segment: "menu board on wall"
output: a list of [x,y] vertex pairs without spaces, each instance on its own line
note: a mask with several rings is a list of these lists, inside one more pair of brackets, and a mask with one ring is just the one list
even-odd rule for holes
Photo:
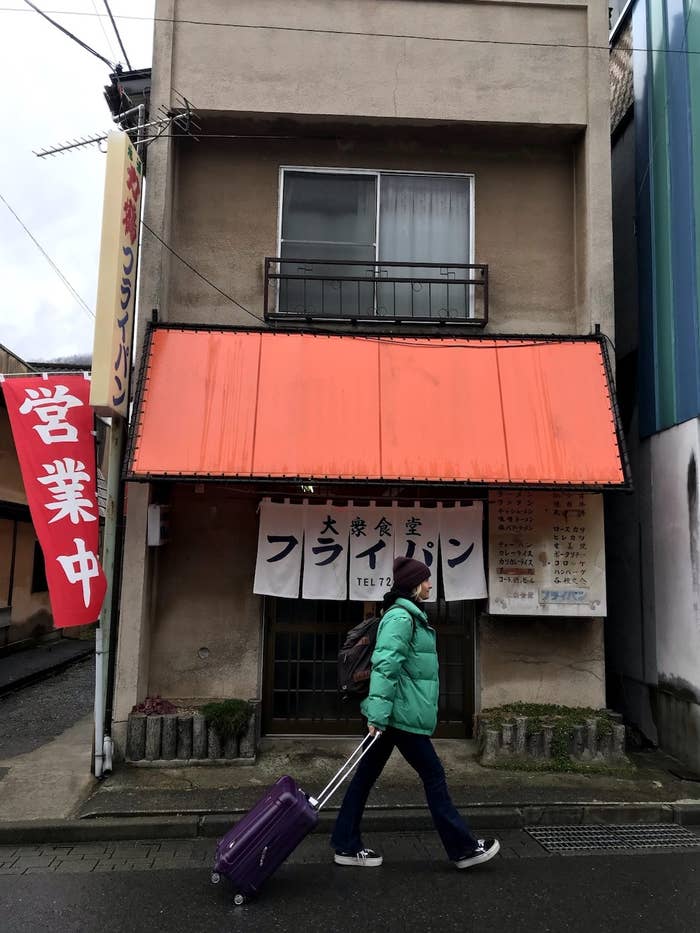
[[603,495],[565,491],[496,490],[489,495],[489,612],[493,614],[545,616],[603,616],[607,613],[606,602],[603,502]]

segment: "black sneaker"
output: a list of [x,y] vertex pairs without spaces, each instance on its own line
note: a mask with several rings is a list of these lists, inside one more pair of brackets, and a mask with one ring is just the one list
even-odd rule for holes
[[371,849],[365,848],[356,853],[351,853],[336,851],[334,858],[335,864],[347,866],[374,867],[380,867],[383,861],[383,857]]
[[488,861],[494,857],[500,850],[500,843],[495,839],[480,839],[478,842],[478,847],[471,853],[455,861],[455,866],[459,869],[465,869]]

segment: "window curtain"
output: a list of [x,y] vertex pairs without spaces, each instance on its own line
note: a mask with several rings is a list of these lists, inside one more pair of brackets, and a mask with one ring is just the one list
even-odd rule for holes
[[[468,178],[446,176],[385,174],[380,177],[379,261],[436,262],[469,262],[470,182]],[[422,317],[466,316],[469,305],[469,286],[458,286],[399,283],[378,286],[377,314],[407,318]],[[379,274],[387,277],[436,278],[445,279],[466,277],[461,270],[455,270],[406,267],[384,267]]]

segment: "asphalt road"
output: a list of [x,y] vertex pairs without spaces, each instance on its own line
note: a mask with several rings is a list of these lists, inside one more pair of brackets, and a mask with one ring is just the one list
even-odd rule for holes
[[30,752],[51,740],[78,721],[93,709],[94,697],[94,655],[59,673],[0,698],[0,758],[5,759]]
[[3,933],[34,933],[50,929],[54,933],[189,933],[244,930],[248,933],[329,933],[356,933],[363,930],[480,933],[645,933],[696,933],[700,927],[700,850],[657,854],[608,854],[499,858],[477,869],[459,873],[441,859],[417,858],[388,862],[380,869],[339,868],[332,865],[326,853],[308,863],[300,859],[282,867],[258,900],[237,908],[232,903],[232,888],[223,881],[215,886],[210,883],[207,863],[197,868],[50,873],[38,865],[30,874],[0,874],[0,907]]

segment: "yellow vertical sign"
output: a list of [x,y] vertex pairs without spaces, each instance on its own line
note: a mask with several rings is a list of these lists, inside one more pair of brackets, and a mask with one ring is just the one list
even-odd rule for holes
[[131,361],[139,235],[139,224],[142,187],[142,164],[135,147],[127,134],[113,131],[108,137],[107,157],[93,352],[90,403],[99,415],[126,417],[129,403],[128,392]]

